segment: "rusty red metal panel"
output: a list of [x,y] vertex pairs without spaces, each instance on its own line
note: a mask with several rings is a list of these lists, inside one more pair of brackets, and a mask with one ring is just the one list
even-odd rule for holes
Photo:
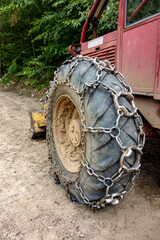
[[154,97],[155,99],[159,99],[160,101],[160,17],[159,19],[159,28],[158,32],[159,30],[158,37],[158,41],[157,52],[157,56],[156,71],[156,77],[154,85]]
[[122,72],[125,76],[128,84],[132,87],[133,91],[141,93],[153,93],[154,89],[154,82],[156,74],[156,67],[155,69],[156,63],[157,52],[158,34],[158,19],[150,22],[146,24],[145,23],[138,26],[132,27],[132,29],[128,29],[123,32],[123,41],[122,64]]
[[97,57],[101,60],[106,60],[106,59],[110,61],[113,66],[115,65],[115,59],[116,55],[115,57],[116,51],[116,42],[114,41],[110,42],[112,43],[108,43],[102,44],[102,45],[95,48],[90,49],[82,52],[81,54],[84,55],[89,56],[93,58]]
[[114,31],[114,32],[107,34],[99,38],[92,40],[88,42],[84,43],[81,44],[81,55],[84,55],[92,57],[97,57],[101,60],[105,60],[107,59],[112,63],[110,64],[115,65],[116,53],[116,47],[117,31]]
[[116,61],[116,69],[119,71],[121,71],[122,67],[122,34],[124,26],[125,13],[126,5],[126,0],[120,0],[119,3],[119,13],[118,18],[117,35],[117,44]]
[[145,118],[151,125],[151,126],[155,128],[160,129],[160,101],[156,100],[155,101],[152,97],[142,96],[135,96],[135,100],[136,106],[137,106],[139,110]]
[[81,43],[81,53],[82,53],[87,50],[88,50],[87,53],[88,53],[94,49],[89,48],[89,44],[92,43],[96,42],[94,43],[96,44],[92,44],[96,47],[101,46],[99,45],[114,41],[117,39],[117,31],[113,31],[113,32],[107,34],[103,36],[89,41],[84,43]]

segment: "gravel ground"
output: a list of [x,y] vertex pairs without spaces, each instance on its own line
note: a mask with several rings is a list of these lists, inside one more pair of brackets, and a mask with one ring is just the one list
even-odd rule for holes
[[88,206],[73,204],[67,197],[65,191],[61,185],[55,185],[52,175],[51,165],[48,159],[47,145],[44,140],[33,141],[28,138],[29,121],[28,110],[40,109],[41,105],[36,99],[18,95],[14,93],[0,91],[0,191],[0,239],[3,240],[66,240],[78,240],[82,239],[91,240],[120,240],[124,239],[137,240],[159,240],[160,230],[159,226],[160,220],[160,159],[159,142],[148,140],[146,145],[142,161],[141,176],[137,179],[134,190],[124,198],[118,205],[114,206],[108,205],[106,208],[99,211],[92,211]]

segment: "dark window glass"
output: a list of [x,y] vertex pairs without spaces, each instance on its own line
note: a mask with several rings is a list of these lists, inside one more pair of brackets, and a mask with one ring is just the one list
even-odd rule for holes
[[142,20],[155,14],[159,13],[160,9],[160,0],[128,0],[127,3],[127,7],[126,22],[126,26],[137,22],[138,21]]

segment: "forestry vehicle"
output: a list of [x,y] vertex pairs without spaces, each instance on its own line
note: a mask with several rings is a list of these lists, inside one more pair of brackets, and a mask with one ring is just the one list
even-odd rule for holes
[[[160,77],[160,2],[152,0],[119,0],[119,13],[117,26],[117,30],[97,38],[98,20],[107,6],[109,1],[105,0],[95,0],[93,6],[83,27],[80,42],[79,44],[74,44],[69,47],[69,52],[74,56],[72,60],[68,60],[55,72],[54,81],[51,81],[51,86],[47,94],[47,108],[45,103],[41,112],[30,112],[32,137],[45,132],[45,126],[47,126],[47,141],[49,149],[49,157],[53,165],[53,169],[56,182],[64,185],[72,201],[86,204],[93,208],[99,208],[104,207],[107,203],[116,204],[128,193],[132,190],[135,178],[139,175],[140,161],[145,140],[141,115],[145,124],[144,128],[147,135],[159,134],[160,124]],[[94,39],[89,41],[85,41],[87,30],[92,23],[93,28],[93,33]]]

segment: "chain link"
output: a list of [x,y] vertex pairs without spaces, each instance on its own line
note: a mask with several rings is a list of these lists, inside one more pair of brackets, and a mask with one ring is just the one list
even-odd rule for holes
[[[69,179],[65,178],[58,168],[54,160],[53,161],[55,174],[59,176],[63,182],[65,186],[75,182],[76,187],[79,191],[81,197],[86,204],[93,208],[99,208],[104,207],[107,203],[117,204],[121,198],[123,198],[125,194],[129,193],[132,189],[134,185],[134,181],[139,174],[140,162],[140,158],[142,154],[142,149],[144,145],[145,141],[145,135],[142,129],[143,125],[141,117],[138,115],[136,106],[135,106],[134,102],[131,88],[127,85],[126,85],[124,76],[120,72],[116,71],[114,66],[113,68],[108,60],[102,62],[97,58],[93,59],[89,57],[85,56],[78,55],[78,56],[64,62],[60,68],[55,71],[54,78],[54,82],[51,88],[47,93],[48,98],[50,99],[50,97],[59,85],[66,85],[70,87],[73,91],[79,95],[80,105],[80,110],[82,130],[82,140],[81,144],[82,148],[81,157],[81,165],[79,169],[79,173],[75,179]],[[94,134],[97,133],[102,133],[109,134],[111,138],[114,138],[121,149],[120,166],[118,171],[111,177],[105,177],[101,175],[97,174],[95,170],[89,166],[89,164],[85,158],[85,136],[86,132]],[[100,87],[111,94],[113,98],[114,105],[117,111],[117,117],[115,125],[111,128],[97,127],[86,126],[85,120],[84,107],[84,94],[91,89],[97,89],[95,88]],[[82,167],[85,167],[89,175],[95,177],[99,181],[104,184],[106,191],[105,196],[101,199],[97,201],[93,201],[89,200],[84,191],[80,185],[79,181],[79,177],[80,171]],[[83,60],[87,61],[95,65],[97,70],[96,75],[96,80],[90,83],[85,83],[84,88],[80,91],[72,84],[70,80],[73,72],[78,65]],[[124,146],[120,138],[120,131],[119,124],[122,117],[130,118],[131,116],[135,121],[136,125],[139,132],[138,137],[138,146],[129,146],[131,147]],[[117,79],[124,87],[124,91],[117,92],[109,86],[105,84],[101,81],[102,71],[106,71],[113,74]],[[110,193],[110,188],[121,178],[124,173],[127,174],[133,174],[129,182],[125,188],[125,190],[119,193]],[[69,71],[65,82],[58,81],[58,75],[62,67],[67,64],[69,64]],[[134,152],[136,155],[136,160],[132,167],[128,168],[125,164],[125,159],[131,156]],[[126,107],[120,105],[119,100],[120,97],[125,97],[130,103],[131,107],[131,111],[127,110]],[[48,137],[48,146],[49,144],[49,135]],[[49,101],[48,106],[52,103]]]

